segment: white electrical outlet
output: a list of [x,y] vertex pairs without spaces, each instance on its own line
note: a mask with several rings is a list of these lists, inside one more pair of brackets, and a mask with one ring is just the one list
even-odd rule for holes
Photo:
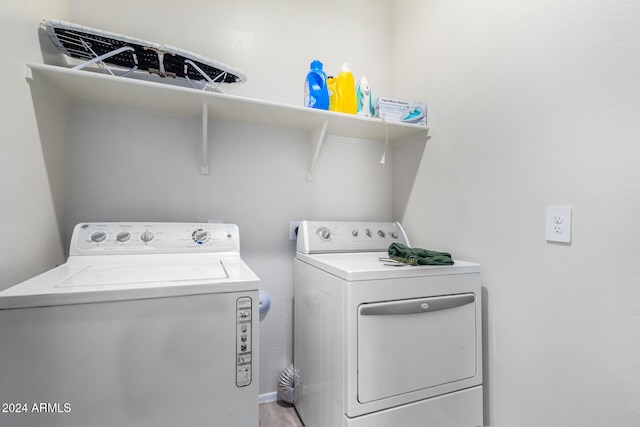
[[571,241],[571,218],[572,208],[564,206],[548,206],[546,209],[546,213],[545,236],[547,241],[553,242],[570,243]]

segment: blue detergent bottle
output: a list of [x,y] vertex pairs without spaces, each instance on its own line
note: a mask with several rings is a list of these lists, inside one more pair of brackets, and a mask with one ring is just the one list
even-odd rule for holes
[[306,77],[305,86],[304,105],[307,107],[319,109],[328,110],[329,106],[329,97],[327,85],[327,79],[326,74],[323,70],[323,64],[318,60],[314,60],[310,66],[310,70]]

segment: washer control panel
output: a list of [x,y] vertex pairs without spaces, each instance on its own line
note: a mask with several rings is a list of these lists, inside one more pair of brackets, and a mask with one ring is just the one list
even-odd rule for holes
[[239,236],[238,227],[233,224],[209,223],[150,223],[136,222],[132,223],[118,222],[105,222],[101,223],[83,223],[76,225],[72,237],[70,255],[84,255],[129,253],[169,253],[192,252],[239,252]]
[[298,228],[297,247],[298,252],[307,253],[356,252],[379,251],[386,251],[391,243],[395,242],[409,245],[408,240],[402,226],[397,222],[340,222],[318,221],[303,221]]

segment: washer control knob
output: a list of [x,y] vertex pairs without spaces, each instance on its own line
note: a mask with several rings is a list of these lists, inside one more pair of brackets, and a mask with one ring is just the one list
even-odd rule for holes
[[379,229],[378,234],[379,236],[383,238],[385,238],[386,235],[384,231],[380,230]]
[[210,235],[209,231],[200,229],[196,230],[192,235],[193,240],[198,244],[202,244],[208,241]]
[[120,231],[116,236],[116,241],[122,243],[124,243],[130,240],[131,236],[131,232],[127,231]]
[[373,236],[372,235],[370,229],[366,229],[365,234],[369,237]]
[[322,227],[317,230],[317,232],[318,234],[323,241],[329,241],[332,237],[332,235],[331,230],[325,227]]
[[356,229],[355,228],[352,232],[352,236],[354,237],[358,237],[359,233],[360,232]]
[[392,232],[391,235],[394,239],[398,239],[398,233],[396,232]]
[[155,235],[153,231],[149,230],[145,230],[140,236],[141,241],[142,241],[145,243],[147,243],[154,239]]
[[104,231],[100,230],[92,233],[90,236],[91,241],[97,243],[103,242],[106,238],[108,234]]

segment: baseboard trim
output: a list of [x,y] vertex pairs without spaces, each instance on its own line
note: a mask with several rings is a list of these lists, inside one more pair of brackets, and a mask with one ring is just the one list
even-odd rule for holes
[[277,392],[270,392],[272,393],[267,393],[259,395],[258,403],[260,404],[274,402],[277,400]]

